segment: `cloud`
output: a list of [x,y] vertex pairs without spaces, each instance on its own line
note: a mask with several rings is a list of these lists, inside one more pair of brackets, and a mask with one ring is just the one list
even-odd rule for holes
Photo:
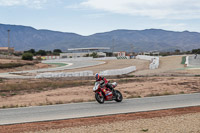
[[33,8],[37,8],[38,9],[42,8],[42,5],[46,3],[48,1],[46,0],[0,0],[0,6],[24,6]]
[[199,19],[200,17],[200,1],[198,0],[149,0],[87,0],[79,4],[84,7],[93,9],[106,11],[114,13],[122,14],[126,14],[136,16],[142,16],[154,18],[159,19]]

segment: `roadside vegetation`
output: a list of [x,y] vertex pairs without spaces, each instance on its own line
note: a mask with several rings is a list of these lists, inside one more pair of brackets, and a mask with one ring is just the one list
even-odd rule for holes
[[34,63],[30,63],[32,62],[28,63],[2,63],[4,64],[0,63],[0,69],[7,69],[12,68],[21,67],[27,65],[34,65]]
[[22,60],[33,60],[33,54],[31,53],[24,53],[22,56]]
[[10,96],[19,95],[23,95],[29,93],[33,93],[45,91],[52,90],[58,88],[62,88],[75,87],[80,86],[93,85],[94,81],[88,81],[82,80],[84,81],[78,80],[76,80],[74,81],[54,79],[55,80],[40,80],[42,81],[34,80],[33,81],[27,80],[23,80],[9,83],[9,79],[8,81],[6,80],[2,81],[2,84],[0,81],[0,96],[8,97]]
[[175,55],[179,55],[192,54],[200,54],[200,48],[198,49],[194,49],[190,51],[182,51],[178,49],[174,50],[176,51],[166,52],[160,52],[160,55],[163,56]]
[[47,50],[40,50],[36,51],[35,49],[31,49],[23,52],[26,53],[30,53],[34,56],[41,56],[54,55],[58,55],[63,52],[61,51],[63,50],[57,49],[52,50],[54,51],[47,51],[49,50],[45,51]]

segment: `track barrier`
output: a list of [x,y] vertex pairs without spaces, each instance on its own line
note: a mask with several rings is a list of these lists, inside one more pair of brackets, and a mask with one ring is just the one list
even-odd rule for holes
[[70,72],[64,73],[66,72],[52,73],[43,73],[39,74],[34,78],[56,78],[59,77],[57,78],[62,77],[82,77],[89,76],[93,76],[93,72],[91,71],[81,71],[79,72]]
[[109,70],[101,71],[99,74],[103,76],[119,75],[127,74],[132,72],[135,71],[136,71],[136,66],[133,66],[129,67],[121,69],[117,69]]
[[138,55],[137,57],[136,55],[136,59],[139,59],[148,60],[152,63],[149,64],[149,69],[157,69],[159,66],[159,57],[151,56],[142,55]]

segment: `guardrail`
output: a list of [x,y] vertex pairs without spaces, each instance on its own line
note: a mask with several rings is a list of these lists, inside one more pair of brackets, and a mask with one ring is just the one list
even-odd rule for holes
[[82,77],[89,76],[93,76],[93,72],[91,71],[81,71],[79,72],[70,72],[64,73],[66,72],[52,73],[43,73],[39,74],[36,76],[34,77],[37,78],[52,78],[67,77]]
[[130,73],[134,71],[136,71],[136,66],[132,66],[130,67],[129,67],[121,69],[117,69],[109,70],[101,71],[99,74],[103,76],[108,76],[117,75],[121,75]]

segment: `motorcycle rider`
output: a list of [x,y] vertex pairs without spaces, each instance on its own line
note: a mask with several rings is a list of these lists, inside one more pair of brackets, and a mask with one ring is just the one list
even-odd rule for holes
[[97,73],[95,74],[96,82],[100,82],[101,85],[105,84],[105,86],[111,90],[113,94],[113,97],[117,96],[115,94],[115,93],[114,89],[110,83],[109,85],[109,83],[105,77],[102,77]]

